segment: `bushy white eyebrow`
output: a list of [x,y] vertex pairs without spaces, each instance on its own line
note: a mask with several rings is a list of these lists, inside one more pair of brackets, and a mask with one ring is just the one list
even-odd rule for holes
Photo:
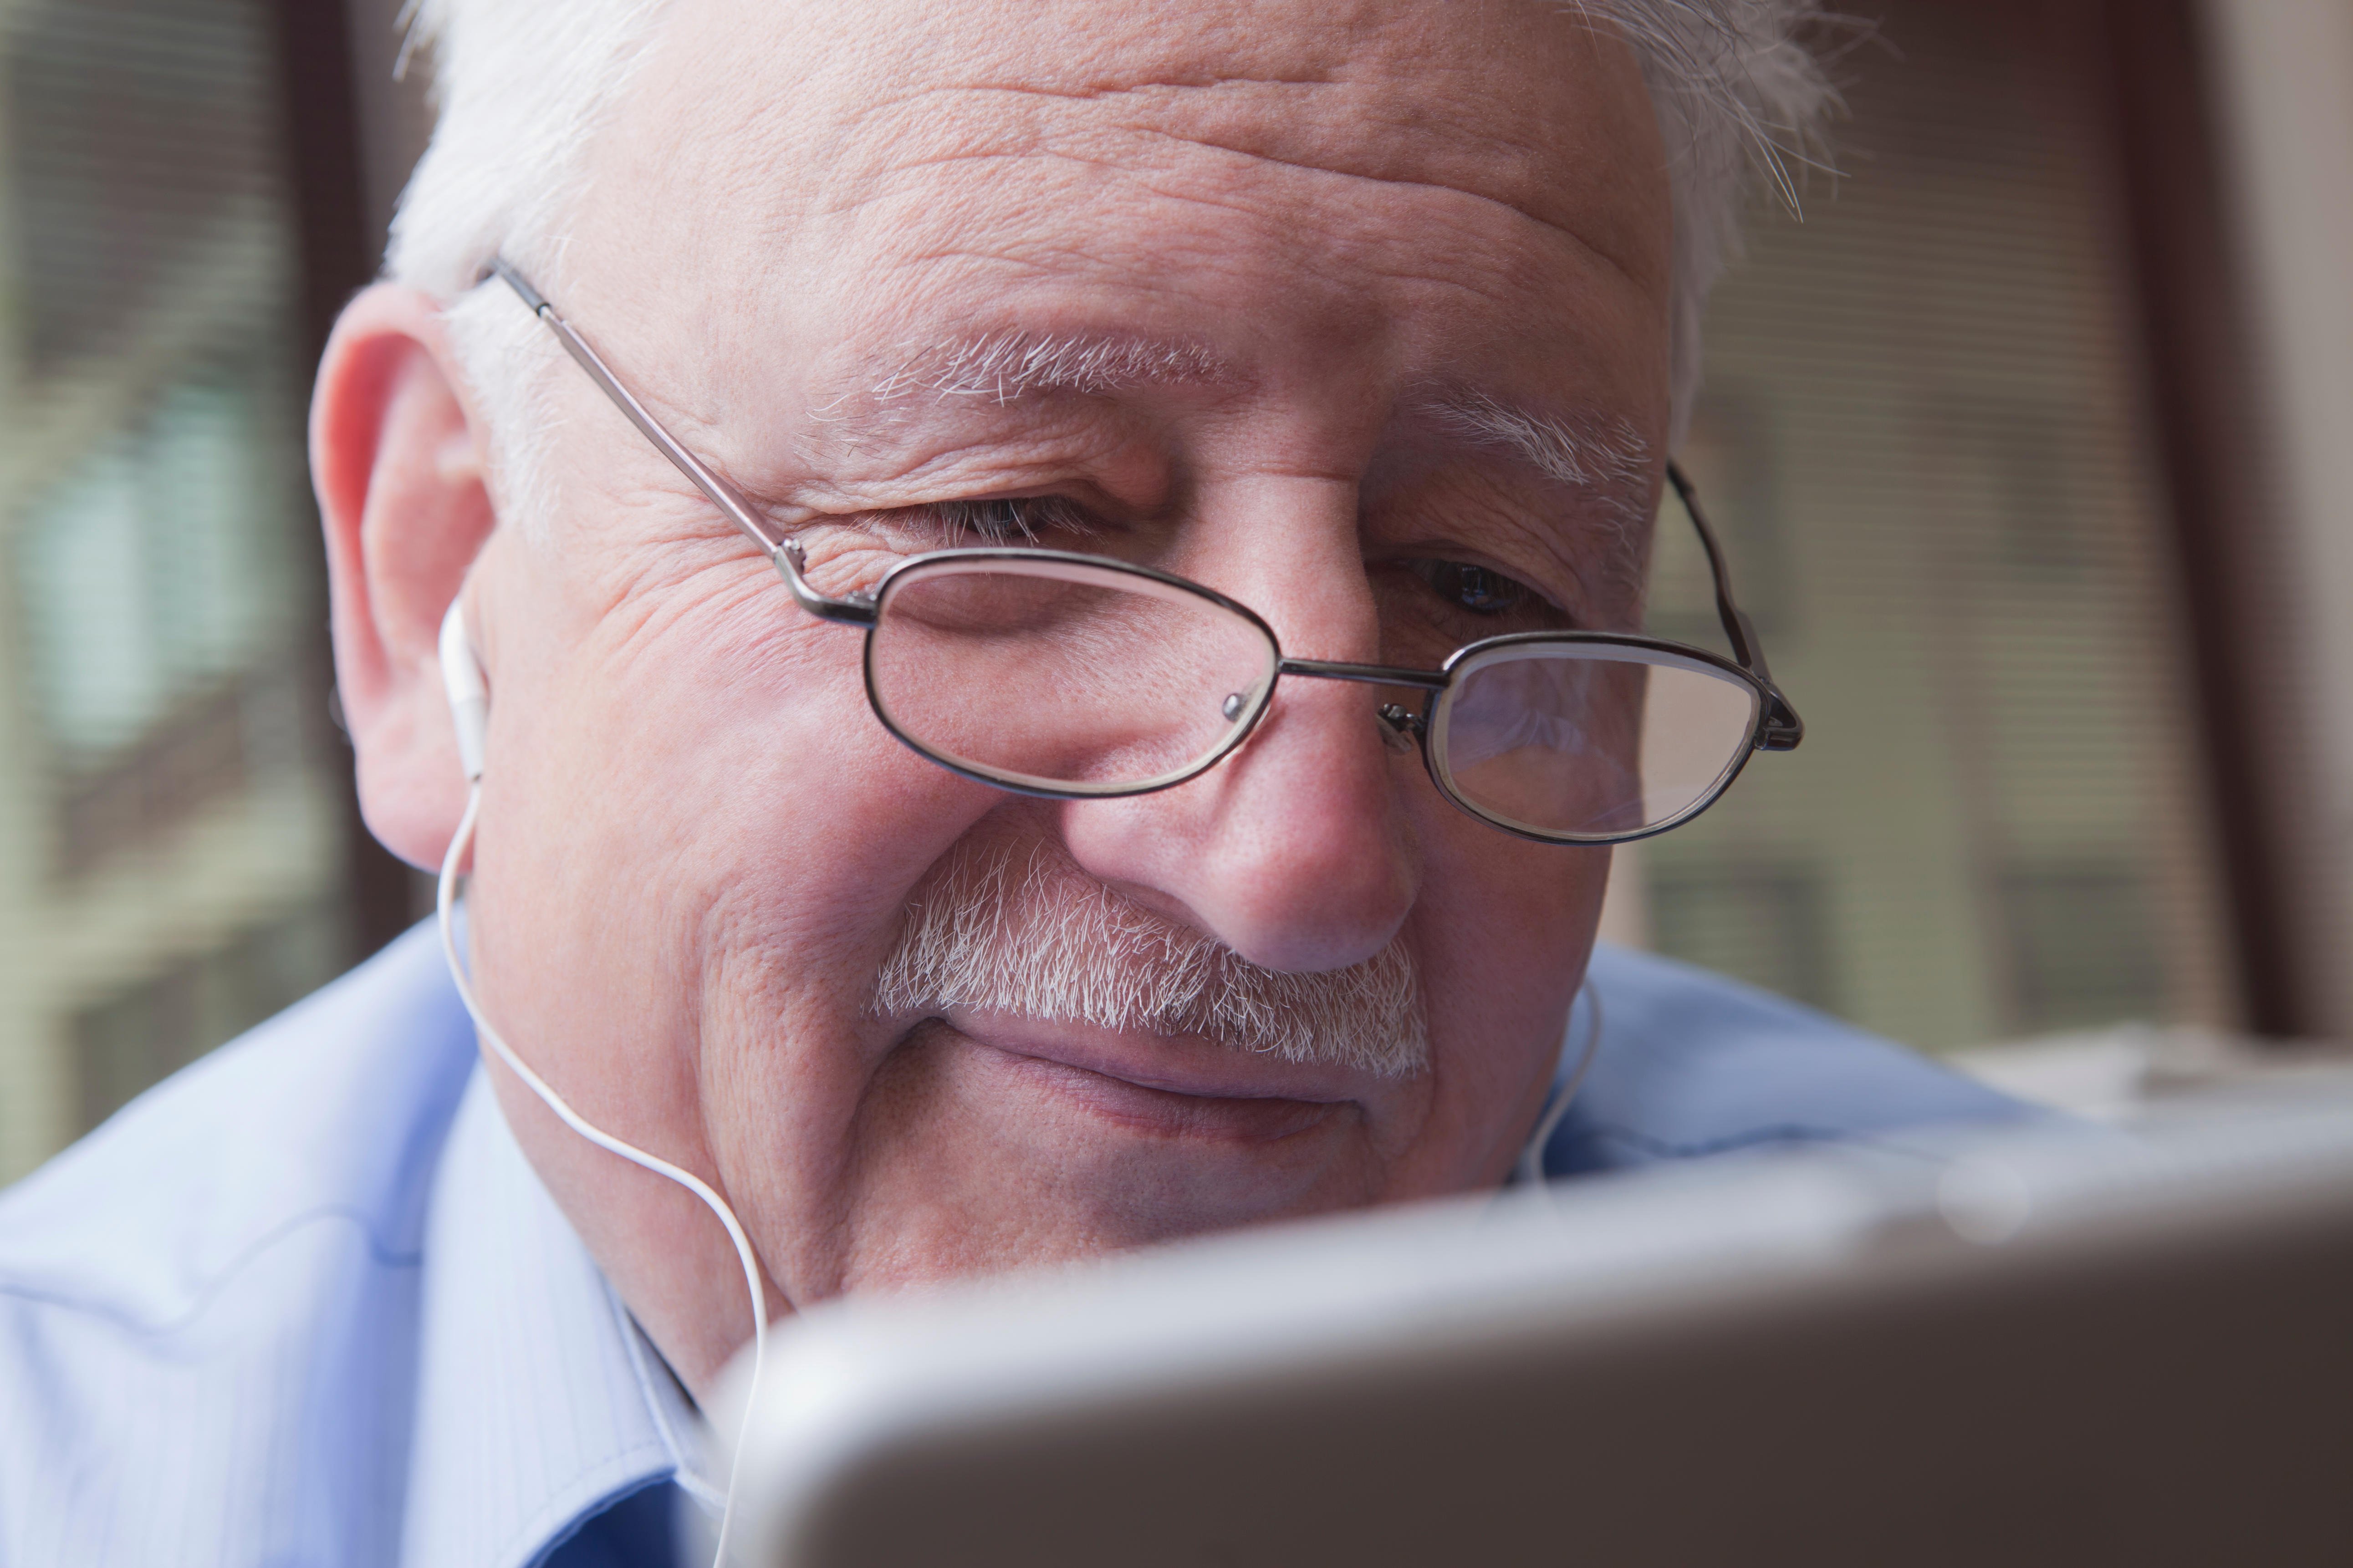
[[875,400],[886,403],[924,393],[942,396],[983,397],[1002,404],[1038,391],[1068,391],[1092,395],[1141,384],[1177,382],[1227,383],[1236,379],[1227,364],[1200,344],[1092,334],[1048,335],[1023,330],[1009,330],[917,353],[871,389]]
[[1558,419],[1502,402],[1483,392],[1448,390],[1430,395],[1423,404],[1446,433],[1479,446],[1506,449],[1554,480],[1616,498],[1648,491],[1649,445],[1632,425],[1621,416],[1588,414],[1571,419]]

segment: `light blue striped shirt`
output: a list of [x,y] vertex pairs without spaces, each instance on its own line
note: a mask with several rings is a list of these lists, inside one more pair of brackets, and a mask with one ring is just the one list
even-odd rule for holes
[[[693,1411],[516,1148],[477,1068],[472,1032],[441,970],[433,933],[420,928],[358,971],[144,1096],[81,1143],[0,1197],[0,1568],[427,1564],[434,1568],[584,1567],[662,1561],[678,1489],[710,1499],[694,1472]],[[1666,961],[1604,950],[1591,969],[1608,1022],[1584,1094],[1547,1146],[1554,1175],[1778,1142],[1862,1138],[1894,1142],[1922,1122],[2019,1114],[2017,1107],[1917,1058],[1789,1004]]]

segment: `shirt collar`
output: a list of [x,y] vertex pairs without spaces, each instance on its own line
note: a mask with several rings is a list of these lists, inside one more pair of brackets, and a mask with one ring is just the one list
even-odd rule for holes
[[708,1507],[717,1496],[699,1474],[699,1418],[516,1145],[478,1067],[451,1126],[427,1211],[416,1412],[401,1562],[415,1568],[525,1568],[610,1502],[662,1479],[673,1479]]

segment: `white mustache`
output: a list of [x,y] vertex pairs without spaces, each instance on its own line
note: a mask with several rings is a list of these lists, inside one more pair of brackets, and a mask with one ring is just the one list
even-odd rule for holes
[[1084,874],[1055,844],[1035,839],[1027,846],[958,846],[913,900],[906,927],[878,975],[871,1010],[884,1017],[956,1008],[1074,1022],[1121,1031],[1204,1037],[1236,1050],[1270,1055],[1290,1063],[1337,1065],[1401,1079],[1428,1066],[1429,1044],[1420,984],[1412,959],[1398,941],[1363,963],[1324,973],[1286,973],[1253,966],[1215,940],[1144,909]]

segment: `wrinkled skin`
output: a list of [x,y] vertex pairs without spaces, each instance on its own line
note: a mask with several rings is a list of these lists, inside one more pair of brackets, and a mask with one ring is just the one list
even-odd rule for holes
[[[322,368],[312,437],[333,569],[338,666],[371,827],[412,862],[437,863],[465,801],[433,664],[433,629],[462,581],[494,695],[471,922],[481,994],[512,1042],[592,1121],[708,1177],[740,1211],[765,1266],[774,1306],[1276,1218],[1475,1188],[1504,1177],[1537,1114],[1597,921],[1608,855],[1513,840],[1445,805],[1412,752],[1384,742],[1367,687],[1291,681],[1246,749],[1186,786],[1125,801],[1045,804],[959,779],[896,744],[865,707],[855,633],[799,614],[765,563],[567,365],[555,379],[554,500],[546,538],[493,525],[485,432],[430,300],[384,285],[352,304]],[[1597,499],[1423,413],[1433,386],[1621,424],[1659,453],[1666,426],[1667,186],[1651,109],[1623,46],[1525,0],[1195,0],[1181,5],[980,0],[719,0],[679,8],[592,156],[556,300],[681,439],[805,534],[818,573],[840,589],[937,538],[923,505],[961,498],[1061,496],[1100,524],[1090,547],[1180,570],[1256,607],[1294,655],[1377,659],[1386,605],[1433,589],[1399,563],[1431,558],[1483,564],[1548,595],[1562,624],[1629,625],[1636,607],[1604,587]],[[1331,971],[1401,941],[1423,975],[1430,1068],[1404,1079],[1010,1016],[869,1016],[873,978],[927,872],[972,836],[1057,843],[1087,876],[1271,969]],[[750,1332],[741,1279],[722,1231],[690,1196],[574,1139],[501,1069],[498,1094],[525,1152],[659,1348],[699,1391]],[[875,394],[911,354],[1001,331],[1134,334],[1198,349],[1214,375],[1022,398]],[[1464,613],[1460,642],[1502,630]]]

